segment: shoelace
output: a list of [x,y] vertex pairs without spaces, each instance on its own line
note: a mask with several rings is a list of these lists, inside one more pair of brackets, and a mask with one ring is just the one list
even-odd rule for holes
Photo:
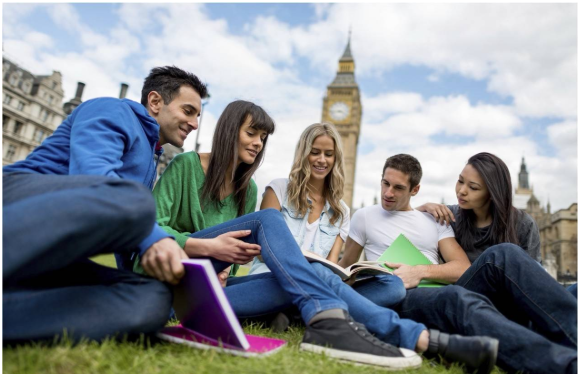
[[348,320],[349,325],[353,327],[355,331],[359,331],[362,337],[368,339],[372,343],[381,347],[385,349],[393,350],[398,348],[384,342],[377,338],[368,331],[364,324],[358,323],[353,321],[351,317],[349,317]]

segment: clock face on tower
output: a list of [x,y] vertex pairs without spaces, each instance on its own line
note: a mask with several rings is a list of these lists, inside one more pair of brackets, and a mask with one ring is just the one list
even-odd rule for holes
[[347,104],[343,102],[336,102],[330,107],[329,111],[330,117],[335,120],[338,121],[344,120],[348,115],[349,113],[349,108]]

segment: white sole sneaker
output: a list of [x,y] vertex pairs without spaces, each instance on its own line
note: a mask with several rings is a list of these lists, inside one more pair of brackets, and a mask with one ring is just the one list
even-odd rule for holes
[[379,366],[394,370],[400,370],[420,367],[422,363],[422,357],[415,352],[407,349],[399,348],[403,355],[402,357],[390,357],[340,350],[322,346],[305,343],[301,343],[300,350],[321,354],[325,354],[326,356],[343,360],[372,365]]

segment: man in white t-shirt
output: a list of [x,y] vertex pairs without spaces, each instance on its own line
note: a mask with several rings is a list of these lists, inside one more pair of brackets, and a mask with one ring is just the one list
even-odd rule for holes
[[[392,264],[388,266],[396,267],[395,274],[402,279],[407,289],[416,287],[422,279],[436,280],[452,283],[456,281],[470,265],[469,259],[456,241],[452,228],[438,224],[431,215],[414,210],[410,205],[410,199],[419,192],[422,172],[419,162],[412,156],[402,154],[390,157],[385,165],[381,182],[381,204],[359,209],[354,215],[351,221],[351,228],[346,243],[344,256],[339,264],[345,268],[359,259],[363,247],[368,261],[375,261],[402,232],[434,265],[413,266]],[[439,252],[445,262],[440,265]]]
[[[471,266],[465,253],[455,240],[453,230],[440,225],[429,216],[412,209],[410,205],[410,198],[418,193],[422,170],[419,162],[410,155],[400,154],[389,158],[384,166],[381,182],[381,204],[360,209],[353,215],[343,259],[338,263],[345,268],[358,260],[363,249],[368,260],[376,260],[400,233],[404,234],[416,247],[436,265],[415,265],[387,264],[396,269],[394,273],[402,279],[408,290],[405,299],[394,308],[401,317],[413,320],[448,333],[455,333],[474,336],[488,336],[499,340],[498,365],[508,372],[523,371],[529,373],[577,373],[577,355],[569,348],[550,340],[552,334],[540,327],[533,330],[502,315],[486,296],[468,290],[460,286],[452,285],[439,288],[415,288],[422,279],[430,279],[453,283]],[[356,289],[359,293],[377,304],[382,305],[380,278],[365,285],[364,289]],[[442,264],[438,259],[439,254],[442,259]]]

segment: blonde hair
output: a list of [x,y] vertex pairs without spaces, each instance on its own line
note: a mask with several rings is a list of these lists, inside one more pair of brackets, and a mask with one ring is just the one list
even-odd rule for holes
[[289,177],[289,183],[287,188],[288,198],[288,202],[293,208],[297,210],[300,216],[304,216],[309,206],[307,199],[307,195],[312,191],[308,183],[311,175],[311,170],[308,158],[315,140],[319,136],[326,135],[333,139],[335,150],[334,149],[335,160],[334,165],[330,172],[325,179],[324,190],[323,194],[333,211],[330,222],[334,225],[338,219],[342,220],[346,212],[340,201],[342,199],[344,190],[344,172],[343,149],[340,135],[333,124],[327,123],[315,123],[306,128],[302,134],[295,151],[294,161],[292,167]]

